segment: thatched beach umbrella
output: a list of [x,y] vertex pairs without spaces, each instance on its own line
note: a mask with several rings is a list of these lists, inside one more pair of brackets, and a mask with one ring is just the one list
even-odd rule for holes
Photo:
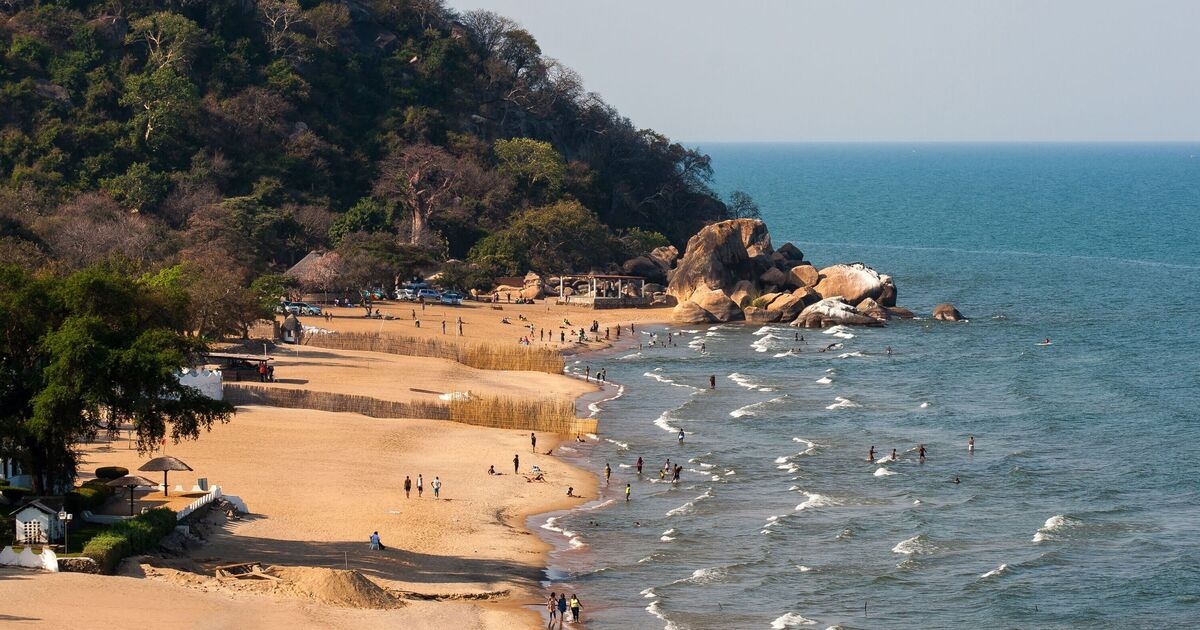
[[163,485],[164,496],[168,496],[167,473],[170,471],[192,471],[192,468],[177,458],[169,456],[162,456],[150,460],[140,467],[138,471],[153,472],[162,471],[164,476]]
[[106,485],[112,487],[124,487],[128,489],[130,500],[130,515],[134,516],[134,488],[141,486],[154,486],[155,482],[149,480],[143,477],[134,475],[129,475],[107,482]]

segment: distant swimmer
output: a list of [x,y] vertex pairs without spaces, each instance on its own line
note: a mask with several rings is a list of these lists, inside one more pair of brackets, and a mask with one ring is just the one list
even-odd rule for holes
[[892,451],[890,458],[893,462],[897,460],[897,452],[895,448]]
[[818,351],[820,352],[824,352],[832,350],[838,347],[841,344],[834,342],[836,343],[831,343],[829,344],[824,348]]
[[1044,338],[1041,342],[1036,345],[1044,346],[1047,346],[1052,344],[1050,338]]
[[893,354],[893,352],[892,348],[889,344],[885,349],[885,353],[889,356]]
[[874,462],[875,460],[875,453],[874,446],[872,445],[869,450],[868,457],[868,461],[870,462]]
[[969,453],[973,453],[975,448],[975,441],[973,436],[970,436],[967,444]]
[[922,462],[926,459],[926,449],[924,445],[922,444],[919,448],[919,457]]
[[710,389],[715,389],[716,379],[715,380],[715,375],[710,375],[709,379]]
[[678,441],[681,445],[684,441],[685,437],[685,431],[681,428],[678,435]]
[[953,483],[958,484],[960,483],[960,481],[959,477],[956,476],[953,480]]

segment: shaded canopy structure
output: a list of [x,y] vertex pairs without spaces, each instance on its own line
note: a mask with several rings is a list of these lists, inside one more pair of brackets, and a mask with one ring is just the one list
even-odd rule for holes
[[128,489],[130,501],[130,515],[134,516],[134,495],[133,491],[136,487],[143,486],[156,486],[155,482],[149,480],[143,477],[134,475],[127,475],[107,482],[106,485],[112,487],[123,487]]
[[185,463],[175,457],[167,456],[161,456],[151,459],[144,464],[137,470],[147,472],[163,472],[163,488],[164,496],[168,496],[167,475],[169,471],[192,471],[193,469]]

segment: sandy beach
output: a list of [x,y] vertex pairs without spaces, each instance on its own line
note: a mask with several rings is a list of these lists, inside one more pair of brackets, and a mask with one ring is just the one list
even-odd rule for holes
[[[185,460],[195,471],[171,474],[170,483],[188,488],[201,477],[246,501],[250,514],[232,521],[213,514],[210,539],[182,558],[127,560],[119,577],[0,570],[0,595],[8,622],[36,627],[63,626],[85,608],[94,627],[127,627],[131,622],[189,628],[263,627],[332,628],[526,628],[538,623],[537,605],[545,600],[540,585],[548,546],[524,527],[528,516],[573,507],[596,497],[596,476],[547,455],[564,436],[538,434],[537,453],[532,452],[528,432],[484,428],[437,420],[377,419],[354,414],[243,406],[232,420],[193,441],[170,445],[160,452]],[[524,397],[577,397],[596,391],[596,386],[565,375],[477,370],[446,360],[296,346],[275,351],[277,386],[356,394],[401,401],[428,399],[447,392],[466,391]],[[566,319],[576,331],[596,320],[603,328],[661,320],[667,310],[592,311],[568,306],[469,304],[453,308],[388,302],[377,307],[395,320],[361,318],[362,309],[334,308],[334,318],[303,317],[303,324],[335,331],[441,337],[441,319],[447,319],[446,340],[516,344],[534,326],[533,342],[570,353],[609,347],[605,342],[562,343],[557,336]],[[146,460],[121,439],[84,445],[81,481],[100,466],[119,465],[133,470]],[[223,582],[211,576],[216,565],[259,561],[284,579]],[[523,473],[538,465],[546,481],[528,481],[527,474],[514,474],[514,454]],[[378,530],[386,550],[370,551],[366,538]],[[139,507],[162,501],[160,493],[140,497]],[[537,342],[538,328],[554,334],[553,341]],[[402,491],[405,475],[414,481],[411,498]],[[418,498],[415,484],[419,473],[424,479],[424,495]],[[441,498],[433,498],[434,477],[442,481]],[[423,323],[419,329],[411,317],[415,309]],[[48,605],[63,597],[71,606]],[[457,335],[457,318],[463,319],[463,335]],[[570,486],[580,498],[565,496]]]

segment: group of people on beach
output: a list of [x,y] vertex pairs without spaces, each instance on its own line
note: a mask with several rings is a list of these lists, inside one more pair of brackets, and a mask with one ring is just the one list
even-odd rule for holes
[[[919,461],[924,464],[927,456],[927,447],[923,444],[919,444],[917,448]],[[871,445],[868,452],[868,457],[867,461],[870,463],[877,463],[875,447]],[[967,449],[969,454],[973,454],[975,449],[975,440],[972,434],[967,441]],[[897,449],[893,448],[887,461],[898,461],[898,456]],[[959,477],[955,476],[952,483],[960,483]]]
[[552,628],[557,618],[559,629],[563,626],[568,608],[572,614],[571,621],[576,622],[581,620],[581,603],[575,594],[572,594],[569,601],[565,593],[557,594],[552,591],[546,605],[549,612],[549,621],[547,627],[548,630]]
[[[440,491],[442,484],[439,477],[436,475],[431,484],[435,499],[440,498]],[[403,485],[404,491],[406,498],[410,498],[413,487],[413,482],[410,476],[406,476]],[[424,484],[423,475],[419,473],[415,485],[419,498],[423,497]]]

